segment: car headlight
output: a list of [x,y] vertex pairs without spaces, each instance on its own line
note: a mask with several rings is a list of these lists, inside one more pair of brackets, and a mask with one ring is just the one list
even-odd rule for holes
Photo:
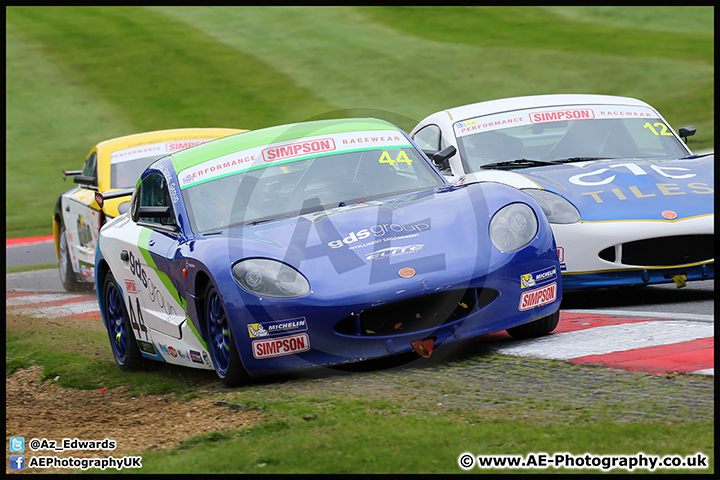
[[234,278],[243,289],[255,295],[279,298],[293,298],[305,295],[310,291],[309,283],[303,275],[293,268],[283,263],[274,260],[257,258],[241,260],[233,266],[232,271]]
[[528,205],[521,203],[514,203],[504,207],[495,213],[490,223],[489,231],[490,237],[494,245],[500,250],[505,252],[517,250],[528,244],[536,236],[538,229],[538,223],[534,212]]
[[569,224],[579,222],[581,215],[575,206],[563,197],[554,193],[545,190],[535,189],[523,189],[522,191],[533,197],[538,203],[546,215],[550,223],[557,224]]

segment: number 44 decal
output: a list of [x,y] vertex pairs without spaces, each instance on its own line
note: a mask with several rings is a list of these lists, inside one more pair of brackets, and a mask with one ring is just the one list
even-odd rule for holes
[[379,160],[379,164],[380,163],[388,164],[392,166],[396,163],[405,163],[408,165],[412,165],[412,161],[402,149],[398,154],[397,158],[393,159],[387,151],[383,151],[383,152]]
[[130,308],[129,311],[130,319],[130,323],[133,330],[137,332],[137,338],[143,341],[142,337],[144,333],[144,340],[149,341],[149,338],[142,314],[142,309],[138,297],[135,297],[137,310],[137,319],[134,311],[132,303],[132,297],[128,296]]

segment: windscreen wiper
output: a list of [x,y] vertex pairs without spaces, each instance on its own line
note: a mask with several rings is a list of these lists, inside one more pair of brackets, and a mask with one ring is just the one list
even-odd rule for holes
[[246,225],[257,225],[263,223],[264,223],[277,219],[277,217],[271,216],[267,217],[256,219],[246,223]]
[[573,157],[562,159],[557,159],[553,161],[556,163],[566,163],[586,161],[600,160],[613,159],[613,157],[596,157],[583,156],[579,157]]
[[537,160],[521,158],[519,159],[505,161],[489,163],[481,166],[481,168],[495,168],[504,169],[523,168],[527,168],[537,166],[551,165],[555,165],[557,162],[549,161]]

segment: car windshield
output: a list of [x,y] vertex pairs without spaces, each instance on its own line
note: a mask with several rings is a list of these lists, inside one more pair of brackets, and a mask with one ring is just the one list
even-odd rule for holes
[[[344,206],[384,197],[428,188],[445,186],[441,178],[414,148],[393,146],[334,154],[313,156],[270,164],[255,164],[242,171],[203,182],[183,187],[182,192],[192,228],[195,233],[218,230],[232,226],[258,222]],[[179,176],[182,185],[188,181],[182,172]]]
[[[150,143],[145,143],[113,151],[110,154],[111,176],[111,188],[134,188],[145,169],[156,160],[175,152],[213,140],[213,138],[198,138],[191,134],[170,135],[163,140]],[[204,134],[198,137],[205,137]]]
[[531,110],[521,110],[477,117],[454,123],[454,130],[458,140],[458,147],[466,172],[477,171],[481,169],[498,167],[497,162],[514,162],[509,165],[517,168],[540,165],[537,161],[552,162],[561,162],[608,158],[680,158],[689,154],[679,139],[671,133],[670,129],[653,109],[637,106],[619,106],[588,105],[582,106],[536,108]]
[[131,188],[135,187],[143,171],[151,164],[158,159],[167,155],[154,155],[115,163],[111,163],[111,188]]

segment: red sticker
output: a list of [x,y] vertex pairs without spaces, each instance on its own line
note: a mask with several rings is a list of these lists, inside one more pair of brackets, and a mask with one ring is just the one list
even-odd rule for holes
[[551,303],[556,300],[557,294],[557,283],[553,283],[541,288],[523,293],[520,300],[519,310],[521,311],[531,309],[543,305]]

